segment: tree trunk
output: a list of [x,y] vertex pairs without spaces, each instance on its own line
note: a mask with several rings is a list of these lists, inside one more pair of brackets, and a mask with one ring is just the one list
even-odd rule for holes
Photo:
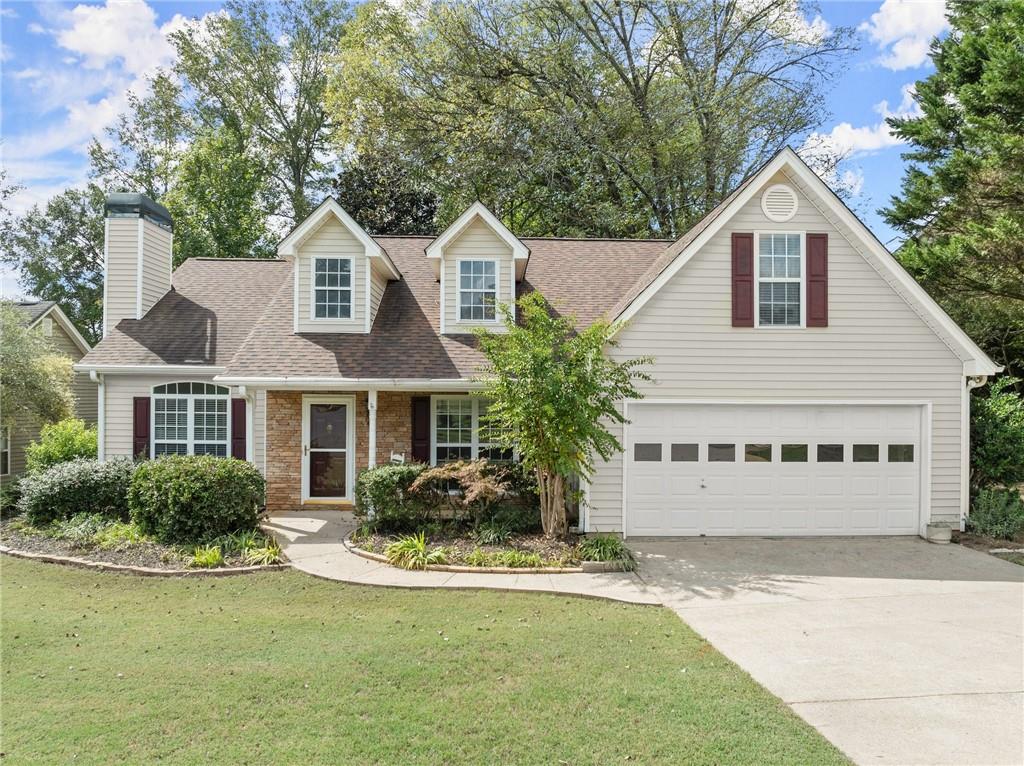
[[541,509],[542,526],[545,536],[552,538],[560,538],[565,536],[568,531],[565,500],[565,482],[563,476],[538,468],[536,471]]

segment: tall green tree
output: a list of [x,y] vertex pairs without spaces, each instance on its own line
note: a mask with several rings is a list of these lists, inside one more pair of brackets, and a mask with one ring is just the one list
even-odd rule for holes
[[693,3],[533,0],[512,4],[492,0],[402,5],[375,0],[360,7],[343,40],[330,97],[341,140],[358,148],[385,140],[442,196],[441,219],[449,220],[474,199],[483,199],[519,231],[533,234],[678,235],[780,147],[801,137],[825,119],[824,88],[850,47],[851,31],[808,22],[814,7],[794,0],[701,0]]
[[279,213],[294,223],[305,218],[328,187],[333,168],[329,140],[333,127],[323,98],[331,73],[331,59],[344,30],[348,6],[336,0],[228,0],[221,13],[210,15],[203,24],[186,27],[170,36],[179,56],[175,68],[193,98],[195,111],[209,122],[224,114],[234,115],[242,126],[252,131],[258,155],[262,157],[285,205]]
[[21,216],[6,215],[0,229],[0,261],[17,269],[21,285],[32,295],[57,302],[89,343],[96,343],[102,335],[102,317],[104,230],[103,220],[105,195],[101,187],[91,184],[84,189],[70,189],[52,198],[44,206],[36,205]]
[[602,319],[580,330],[571,317],[555,316],[540,293],[530,293],[518,301],[521,322],[516,322],[507,306],[501,306],[505,333],[478,331],[479,344],[487,362],[482,379],[486,387],[482,394],[490,401],[486,422],[505,448],[516,448],[525,467],[536,472],[543,527],[547,536],[561,537],[568,532],[565,498],[571,476],[591,477],[596,456],[607,460],[623,447],[607,425],[626,422],[618,407],[621,400],[642,398],[634,383],[651,378],[641,369],[652,360],[643,357],[619,363],[605,355],[606,348],[614,345],[616,326]]
[[912,146],[904,156],[910,162],[900,192],[883,212],[888,222],[908,236],[897,254],[902,263],[995,360],[1019,375],[1024,371],[1024,0],[986,0],[982,2],[955,0],[949,6],[950,35],[932,45],[933,74],[916,84],[916,98],[922,112],[920,117],[889,120],[894,131]]
[[333,193],[340,203],[359,225],[373,234],[429,234],[436,231],[436,217],[439,200],[426,183],[410,174],[405,164],[385,150],[363,151],[341,171],[333,182]]
[[75,402],[71,390],[72,372],[71,360],[55,350],[48,338],[26,326],[23,315],[10,303],[0,301],[0,389],[3,395],[3,406],[0,410],[3,427],[17,420],[28,418],[38,422],[52,422],[70,416]]

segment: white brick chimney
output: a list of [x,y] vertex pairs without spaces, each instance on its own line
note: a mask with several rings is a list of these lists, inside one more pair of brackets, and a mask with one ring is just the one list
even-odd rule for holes
[[104,288],[103,305],[104,309],[103,326],[104,336],[123,319],[141,319],[158,300],[171,289],[173,222],[169,212],[162,206],[142,194],[128,193],[112,193],[107,196],[105,207]]

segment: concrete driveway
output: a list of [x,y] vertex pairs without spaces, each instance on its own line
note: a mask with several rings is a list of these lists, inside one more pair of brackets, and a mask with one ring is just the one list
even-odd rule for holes
[[908,538],[869,539],[629,541],[641,561],[640,577],[684,620],[860,764],[1024,764],[1024,568],[956,545],[939,546]]

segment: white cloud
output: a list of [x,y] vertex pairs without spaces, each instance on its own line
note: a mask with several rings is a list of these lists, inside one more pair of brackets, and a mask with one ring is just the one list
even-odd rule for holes
[[858,168],[844,170],[841,174],[839,183],[842,188],[848,189],[851,195],[855,197],[860,195],[864,184],[864,177],[863,170]]
[[13,56],[12,50],[8,45],[4,43],[0,43],[0,62],[4,62],[10,60]]
[[36,22],[32,22],[28,24],[27,29],[29,33],[37,35],[41,35],[46,33],[46,30],[43,26]]
[[927,60],[931,40],[949,28],[945,15],[946,9],[944,0],[884,0],[878,11],[858,27],[859,31],[864,32],[882,53],[877,62],[884,67],[895,71],[922,66]]
[[119,61],[127,73],[137,76],[148,74],[160,67],[170,64],[174,58],[174,50],[166,36],[168,30],[179,21],[180,16],[158,28],[155,11],[142,0],[107,0],[106,6],[79,5],[59,17],[63,26],[56,31],[56,41],[59,46],[80,55],[84,66],[91,69],[103,69]]
[[19,18],[16,10],[10,7],[4,7],[0,9],[0,17],[13,18]]
[[826,148],[840,156],[848,158],[871,153],[903,143],[900,138],[894,135],[885,120],[891,117],[919,117],[922,113],[920,107],[914,100],[913,82],[901,87],[901,102],[895,109],[891,109],[886,99],[874,104],[873,109],[883,119],[875,124],[856,127],[849,122],[842,122],[835,126],[827,133],[813,133],[804,145],[813,145]]

